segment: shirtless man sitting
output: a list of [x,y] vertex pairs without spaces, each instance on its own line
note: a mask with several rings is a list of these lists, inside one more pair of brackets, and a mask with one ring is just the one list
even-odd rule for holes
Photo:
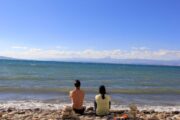
[[69,95],[71,99],[72,103],[73,110],[76,112],[74,113],[83,114],[85,110],[85,107],[83,107],[84,95],[85,97],[84,91],[80,89],[81,83],[79,80],[75,80],[74,87],[75,85],[75,89],[71,91],[70,90],[70,95]]

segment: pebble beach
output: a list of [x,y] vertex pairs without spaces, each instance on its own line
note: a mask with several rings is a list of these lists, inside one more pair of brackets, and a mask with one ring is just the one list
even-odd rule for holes
[[139,120],[180,120],[180,111],[163,112],[159,112],[152,110],[146,111],[148,110],[138,111],[137,109],[137,113],[135,118],[130,118],[130,112],[132,111],[128,110],[111,110],[109,115],[105,116],[96,116],[92,107],[87,108],[84,114],[85,115],[79,115],[74,113],[73,111],[68,113],[69,114],[65,114],[65,110],[64,109],[52,110],[36,108],[34,109],[22,109],[10,108],[11,107],[7,108],[0,109],[0,120],[115,120],[116,116],[118,118],[117,120],[121,120],[120,118],[123,114],[127,114],[129,117],[127,120],[134,120],[132,119]]

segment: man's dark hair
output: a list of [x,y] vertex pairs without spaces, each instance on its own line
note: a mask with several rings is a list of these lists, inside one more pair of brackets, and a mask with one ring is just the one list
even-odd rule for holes
[[75,80],[74,86],[77,88],[81,86],[81,82],[79,80]]

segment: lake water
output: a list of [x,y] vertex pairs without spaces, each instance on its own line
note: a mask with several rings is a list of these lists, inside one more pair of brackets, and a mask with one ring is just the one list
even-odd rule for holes
[[111,96],[114,107],[120,105],[118,106],[127,105],[133,103],[142,106],[172,106],[176,107],[176,108],[180,106],[180,67],[176,66],[164,66],[142,65],[133,65],[117,64],[83,63],[64,62],[42,61],[34,61],[12,60],[0,60],[0,103],[12,103],[22,101],[26,102],[29,101],[37,101],[43,103],[52,103],[56,104],[65,103],[70,103],[68,95],[69,90],[73,89],[73,83],[75,79],[81,80],[82,84],[82,89],[84,89],[86,93],[85,100],[85,104],[92,104],[94,100],[94,96],[98,93],[98,87],[101,85],[105,85],[107,89],[108,94]]

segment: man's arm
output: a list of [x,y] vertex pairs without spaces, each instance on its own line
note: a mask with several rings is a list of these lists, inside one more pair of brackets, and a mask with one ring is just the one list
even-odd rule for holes
[[83,102],[84,100],[85,94],[83,90]]
[[69,97],[72,98],[72,91],[69,92]]

